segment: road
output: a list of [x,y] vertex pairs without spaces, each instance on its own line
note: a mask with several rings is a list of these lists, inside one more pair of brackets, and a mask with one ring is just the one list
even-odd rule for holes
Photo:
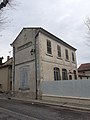
[[63,108],[52,106],[48,106],[34,103],[21,101],[12,100],[0,99],[0,120],[90,120],[90,113],[88,112],[72,110],[66,109],[62,107]]

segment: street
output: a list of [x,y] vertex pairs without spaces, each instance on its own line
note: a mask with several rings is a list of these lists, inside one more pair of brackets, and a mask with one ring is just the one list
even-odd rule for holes
[[90,113],[88,112],[72,110],[66,109],[62,107],[61,109],[61,107],[49,106],[43,105],[36,103],[28,102],[13,100],[4,99],[0,99],[0,120],[90,120]]

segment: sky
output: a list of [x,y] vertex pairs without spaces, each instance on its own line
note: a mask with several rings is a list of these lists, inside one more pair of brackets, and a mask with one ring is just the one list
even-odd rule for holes
[[10,45],[15,39],[22,29],[24,27],[41,27],[47,30],[48,31],[61,39],[71,45],[77,49],[76,53],[77,63],[78,67],[81,64],[86,63],[90,63],[90,46],[86,44],[90,44],[88,41],[90,41],[88,38],[88,30],[85,24],[86,21],[89,16],[90,18],[90,0],[37,0],[39,1],[33,0],[15,0],[11,3],[13,3],[11,7],[8,4],[7,8],[4,9],[3,17],[6,18],[5,23],[0,28],[0,56],[4,56],[4,60],[6,60],[7,56],[12,56],[12,48]]

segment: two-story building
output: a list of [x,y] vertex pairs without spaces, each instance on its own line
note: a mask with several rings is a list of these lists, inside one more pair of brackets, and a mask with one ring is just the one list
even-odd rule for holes
[[49,81],[66,80],[77,79],[77,71],[76,52],[75,54],[76,49],[70,45],[60,39],[54,35],[42,28],[36,27],[38,28],[23,28],[19,35],[18,35],[14,41],[11,45],[13,46],[13,89],[18,97],[22,97],[25,95],[26,97],[30,97],[34,99],[36,98],[36,99],[41,95],[40,84],[41,81]]
[[85,79],[83,80],[88,79],[90,79],[90,63],[83,63],[85,64],[81,64],[78,69],[78,78],[81,79]]

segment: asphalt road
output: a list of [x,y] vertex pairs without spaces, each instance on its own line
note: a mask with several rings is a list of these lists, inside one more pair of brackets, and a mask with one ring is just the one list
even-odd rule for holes
[[[19,101],[14,100],[10,100],[0,99],[0,120],[90,120],[90,113],[88,112],[72,110],[66,109],[62,107],[63,108],[52,106],[48,106],[34,103]],[[5,116],[6,114],[6,118]],[[3,117],[4,115],[4,119]]]

